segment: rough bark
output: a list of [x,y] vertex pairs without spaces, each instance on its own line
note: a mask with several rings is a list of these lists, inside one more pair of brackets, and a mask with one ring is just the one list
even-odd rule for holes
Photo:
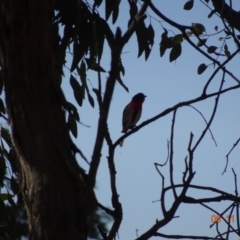
[[86,206],[88,200],[86,190],[82,178],[79,174],[79,169],[71,149],[71,143],[65,120],[65,114],[62,108],[62,103],[58,95],[61,90],[57,83],[61,73],[60,67],[57,66],[57,56],[55,47],[55,40],[57,36],[57,32],[51,21],[51,1],[26,0],[22,1],[9,0],[0,2],[0,58],[3,77],[5,84],[6,101],[14,144],[19,156],[22,177],[21,182],[21,188],[27,210],[29,223],[30,239],[87,239],[86,220],[88,213]]
[[227,20],[231,27],[232,27],[240,31],[240,13],[231,8],[225,1],[226,0],[212,0],[213,5],[215,9],[220,15],[223,19]]

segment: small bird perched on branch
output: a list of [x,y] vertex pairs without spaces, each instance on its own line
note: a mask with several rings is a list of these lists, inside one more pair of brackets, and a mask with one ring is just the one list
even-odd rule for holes
[[[122,132],[125,133],[130,129],[134,128],[136,124],[139,120],[141,116],[142,110],[142,105],[144,101],[146,96],[142,93],[139,93],[134,96],[129,104],[124,108],[122,122],[122,128],[123,126]],[[123,140],[120,144],[121,147],[123,144]]]

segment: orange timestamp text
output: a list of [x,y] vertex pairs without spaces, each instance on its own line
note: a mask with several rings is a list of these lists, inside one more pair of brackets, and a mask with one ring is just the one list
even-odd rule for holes
[[[212,215],[211,218],[211,222],[214,223],[220,223],[223,217],[222,215],[222,217],[219,215]],[[226,218],[227,223],[228,222],[234,223],[235,217],[234,219],[234,215],[226,215],[225,220]]]

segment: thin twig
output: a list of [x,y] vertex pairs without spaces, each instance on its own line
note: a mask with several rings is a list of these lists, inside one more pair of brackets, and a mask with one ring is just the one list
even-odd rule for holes
[[[240,221],[239,217],[240,219],[239,211],[239,207],[240,201],[236,201],[235,204],[236,209],[236,213],[237,229],[239,236],[240,234]],[[233,168],[232,167],[232,171],[234,175],[235,189],[235,194],[237,198],[238,196],[238,191],[237,180],[237,176]]]
[[[198,109],[191,105],[188,106],[192,108],[200,114],[207,125],[207,121],[203,114],[202,115],[201,111],[198,110]],[[212,132],[209,126],[209,129],[208,129],[211,135],[212,139],[214,141],[216,148],[217,146],[217,144]]]
[[[191,184],[190,183],[189,188],[204,190],[207,190],[212,192],[220,194],[225,197],[226,197],[226,200],[235,201],[240,201],[240,197],[236,197],[235,195],[230,194],[226,192],[212,187],[203,186]],[[182,188],[186,185],[182,184],[177,184],[173,187],[178,188]],[[163,191],[168,192],[166,191],[171,190],[172,186],[169,186],[163,189],[165,190]]]
[[210,126],[215,116],[219,101],[220,95],[221,95],[220,93],[223,87],[224,80],[225,74],[224,70],[223,73],[222,79],[219,89],[218,93],[219,92],[216,98],[214,108],[211,116],[209,121],[207,125],[203,131],[201,135],[196,143],[192,149],[194,151],[202,140]]
[[[185,169],[184,176],[188,175],[187,174],[187,169],[191,175],[193,171],[192,167],[193,157],[194,149],[193,151],[191,147],[192,145],[193,138],[194,136],[192,132],[191,131],[190,136],[188,147],[189,159],[188,157],[189,161],[188,168]],[[185,180],[185,177],[184,178]]]
[[237,142],[233,144],[233,146],[227,154],[226,157],[226,164],[223,172],[222,175],[226,172],[228,165],[229,160],[229,156],[234,149],[238,144],[240,142],[240,138],[236,141]]
[[100,225],[97,225],[97,227],[99,231],[101,236],[102,236],[103,240],[107,240],[107,234],[105,233]]
[[188,161],[188,157],[186,156],[184,160],[185,164],[185,172],[184,170],[182,179],[183,185],[186,181],[186,179],[187,173],[189,169],[187,161]]
[[164,199],[164,192],[163,190],[165,186],[165,179],[161,172],[160,171],[157,166],[162,166],[157,163],[154,163],[156,169],[160,176],[161,176],[162,180],[162,189],[160,199],[161,203],[161,207],[162,211],[164,217],[166,217],[166,211]]
[[167,139],[167,148],[168,154],[166,160],[163,164],[157,163],[157,165],[162,167],[166,165],[169,159],[169,154],[170,150],[169,146],[169,142]]
[[[216,214],[218,214],[216,215],[220,217],[219,218],[223,219],[224,222],[227,223],[226,219],[222,216],[232,207],[234,203],[232,204],[224,210],[221,214],[217,212],[217,211],[203,203],[201,203],[201,205],[210,210]],[[210,225],[210,229],[211,228],[218,222],[214,222],[214,223]]]
[[237,176],[233,168],[232,167],[232,171],[234,175],[235,189],[235,195],[238,196],[238,192],[237,181]]
[[[171,129],[170,144],[170,156],[169,160],[170,172],[170,180],[171,186],[174,186],[173,173],[173,155],[174,151],[173,150],[174,146],[173,148],[174,132],[174,127],[176,118],[176,114],[177,110],[176,109],[173,113]],[[177,194],[175,189],[174,187],[172,188],[173,192],[174,198],[177,199]]]
[[114,211],[104,206],[100,203],[98,201],[98,207],[105,211],[106,213],[112,216],[114,216]]
[[231,226],[231,217],[235,207],[235,204],[233,204],[232,208],[231,208],[228,220],[228,226],[226,234],[226,239],[229,239],[229,234]]

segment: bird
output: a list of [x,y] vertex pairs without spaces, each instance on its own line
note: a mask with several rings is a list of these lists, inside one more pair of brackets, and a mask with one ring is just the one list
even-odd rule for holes
[[[136,124],[139,120],[141,116],[142,110],[142,105],[146,97],[143,93],[139,93],[134,96],[133,97],[130,103],[125,107],[123,111],[122,124],[122,133],[126,133],[128,130],[133,128],[136,127]],[[123,143],[123,140],[120,144],[121,147]]]
[[130,129],[134,128],[136,124],[139,120],[141,116],[142,110],[142,105],[144,101],[146,96],[142,93],[139,93],[134,96],[133,97],[130,103],[125,107],[123,111],[122,126],[123,127],[122,132],[125,133]]

